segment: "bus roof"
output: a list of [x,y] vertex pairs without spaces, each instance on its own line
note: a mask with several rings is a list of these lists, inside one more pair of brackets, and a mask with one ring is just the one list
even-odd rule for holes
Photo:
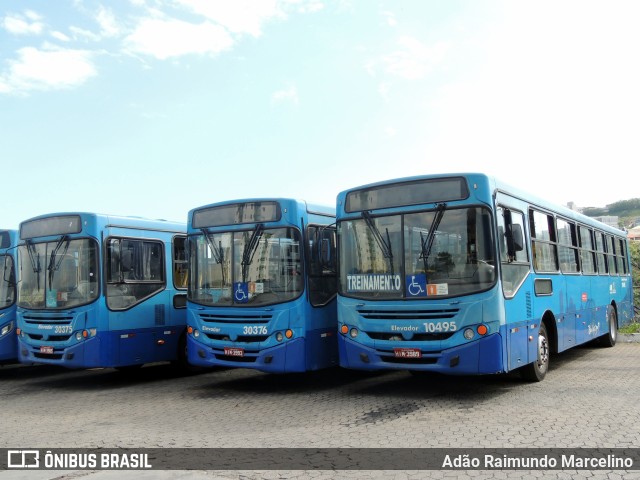
[[554,213],[567,219],[593,226],[613,234],[619,235],[624,232],[622,230],[611,226],[564,206],[551,202],[531,193],[511,185],[495,177],[483,173],[473,172],[452,172],[429,175],[423,175],[391,179],[354,187],[343,191],[338,194],[338,201],[343,200],[349,192],[397,183],[407,183],[429,179],[435,179],[455,177],[462,177],[480,182],[484,182],[490,190],[493,197],[498,192],[503,193],[515,198],[526,202],[535,207]]

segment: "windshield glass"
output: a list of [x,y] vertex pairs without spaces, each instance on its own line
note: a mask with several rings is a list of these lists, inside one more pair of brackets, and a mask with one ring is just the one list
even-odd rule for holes
[[494,246],[489,210],[480,208],[447,209],[441,204],[436,210],[425,212],[370,218],[374,226],[369,226],[366,218],[344,221],[339,224],[340,250],[340,292],[345,295],[361,298],[390,299],[399,298],[418,298],[467,294],[489,288],[496,280]]
[[14,265],[12,257],[8,255],[0,255],[0,265],[4,265],[3,275],[0,279],[0,309],[8,307],[14,304],[15,300],[15,280]]
[[71,240],[63,236],[57,241],[42,243],[33,243],[29,241],[24,245],[18,246],[18,305],[27,308],[68,308],[88,303],[98,298],[98,273],[97,246],[95,240],[85,239],[77,239]]
[[188,296],[191,301],[205,305],[229,305],[244,306],[248,304],[254,306],[284,302],[298,297],[302,292],[304,286],[300,254],[300,233],[292,228],[265,229],[260,224],[253,230],[239,232],[207,233],[189,236],[189,266],[190,270]]

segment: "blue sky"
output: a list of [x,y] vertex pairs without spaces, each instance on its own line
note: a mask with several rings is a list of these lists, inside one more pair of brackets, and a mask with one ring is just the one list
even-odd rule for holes
[[640,155],[640,3],[633,1],[534,1],[212,0],[55,0],[1,0],[0,5],[0,143],[4,193],[0,228],[15,228],[26,218],[57,211],[85,211],[186,221],[187,212],[194,207],[228,199],[269,196],[293,197],[333,205],[338,191],[379,180],[430,173],[484,171],[559,203],[574,201],[580,206],[603,206],[616,201],[640,197],[637,172]]

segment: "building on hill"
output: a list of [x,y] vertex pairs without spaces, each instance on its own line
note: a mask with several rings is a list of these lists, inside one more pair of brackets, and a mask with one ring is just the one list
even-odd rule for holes
[[635,226],[637,227],[632,228],[627,231],[627,238],[631,241],[640,241],[640,226]]
[[619,217],[617,216],[597,216],[599,217],[594,217],[594,219],[606,224],[615,228],[620,228],[619,225]]

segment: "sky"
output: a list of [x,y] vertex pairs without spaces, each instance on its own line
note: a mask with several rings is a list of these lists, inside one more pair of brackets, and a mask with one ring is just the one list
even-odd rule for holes
[[640,196],[638,165],[640,151],[640,2],[630,1],[367,0],[1,0],[0,5],[0,164],[4,173],[0,228],[17,228],[21,221],[44,213],[82,211],[186,221],[188,210],[219,201],[263,197],[291,197],[333,206],[341,190],[388,179],[445,172],[484,172],[562,205],[572,201],[580,207],[599,207]]

